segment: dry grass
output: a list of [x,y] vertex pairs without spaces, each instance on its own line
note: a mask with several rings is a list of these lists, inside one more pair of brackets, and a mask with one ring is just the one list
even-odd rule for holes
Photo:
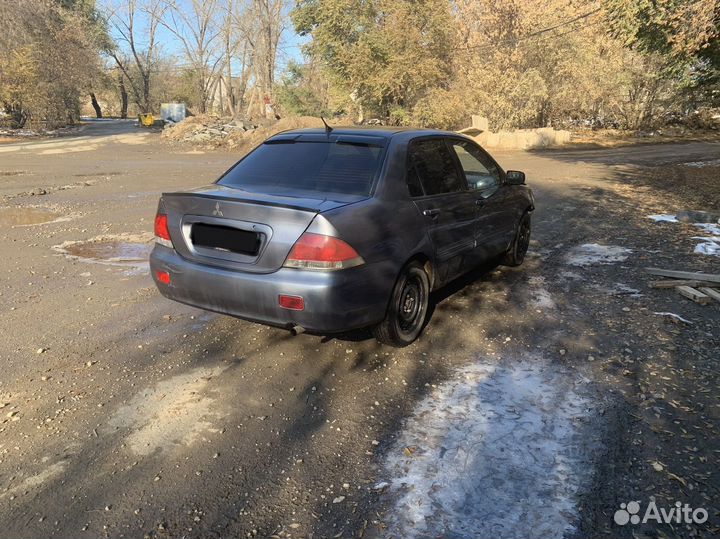
[[688,206],[684,209],[711,211],[720,211],[720,166],[691,167],[680,165],[651,168],[647,177],[637,177],[633,181],[650,187],[658,195],[673,201],[682,201]]

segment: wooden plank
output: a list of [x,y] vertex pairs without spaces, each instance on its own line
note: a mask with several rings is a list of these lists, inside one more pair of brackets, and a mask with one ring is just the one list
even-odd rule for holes
[[714,283],[695,280],[689,280],[670,279],[666,280],[651,281],[649,284],[651,288],[674,288],[678,286],[703,287],[720,287],[720,283]]
[[699,288],[699,290],[706,295],[719,302],[720,302],[720,291],[707,287],[703,287]]
[[675,288],[680,294],[692,300],[697,303],[704,305],[711,302],[711,298],[707,295],[691,287],[685,286],[680,286]]
[[694,280],[720,283],[720,274],[707,274],[663,269],[657,268],[646,268],[646,270],[649,274],[680,279]]

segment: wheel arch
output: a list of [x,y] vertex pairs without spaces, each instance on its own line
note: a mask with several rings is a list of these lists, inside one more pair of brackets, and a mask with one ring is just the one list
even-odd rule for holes
[[433,290],[435,282],[436,275],[435,266],[431,258],[424,253],[419,252],[414,254],[406,260],[402,267],[405,268],[411,263],[416,261],[420,263],[423,267],[428,277],[430,285],[430,290]]

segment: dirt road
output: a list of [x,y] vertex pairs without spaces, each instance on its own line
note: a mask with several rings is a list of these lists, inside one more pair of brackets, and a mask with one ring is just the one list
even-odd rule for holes
[[[155,291],[143,262],[159,193],[208,184],[237,159],[233,154],[167,148],[157,135],[121,122],[96,122],[73,137],[0,145],[0,303],[0,537],[386,537],[644,537],[709,537],[718,530],[718,363],[720,308],[695,304],[669,291],[648,289],[644,266],[719,272],[719,258],[692,254],[698,232],[690,225],[654,222],[645,216],[688,208],[681,195],[647,185],[647,175],[681,168],[674,164],[718,159],[719,144],[697,143],[600,150],[497,153],[504,167],[525,170],[537,196],[532,252],[522,268],[483,268],[436,294],[431,322],[420,340],[403,351],[384,347],[363,333],[340,337],[298,336],[168,302]],[[668,509],[677,501],[708,510],[706,523],[617,525],[612,518],[621,505],[636,499],[646,505],[651,498]],[[692,324],[675,323],[661,312],[680,314]]]

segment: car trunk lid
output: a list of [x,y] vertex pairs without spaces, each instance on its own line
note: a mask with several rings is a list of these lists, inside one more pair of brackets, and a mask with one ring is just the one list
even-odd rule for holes
[[343,196],[341,200],[307,198],[299,194],[283,195],[256,193],[215,185],[192,191],[162,194],[161,208],[168,216],[168,226],[174,247],[180,255],[191,260],[225,268],[257,273],[267,273],[275,271],[281,267],[293,245],[318,213],[345,205],[364,198]]

